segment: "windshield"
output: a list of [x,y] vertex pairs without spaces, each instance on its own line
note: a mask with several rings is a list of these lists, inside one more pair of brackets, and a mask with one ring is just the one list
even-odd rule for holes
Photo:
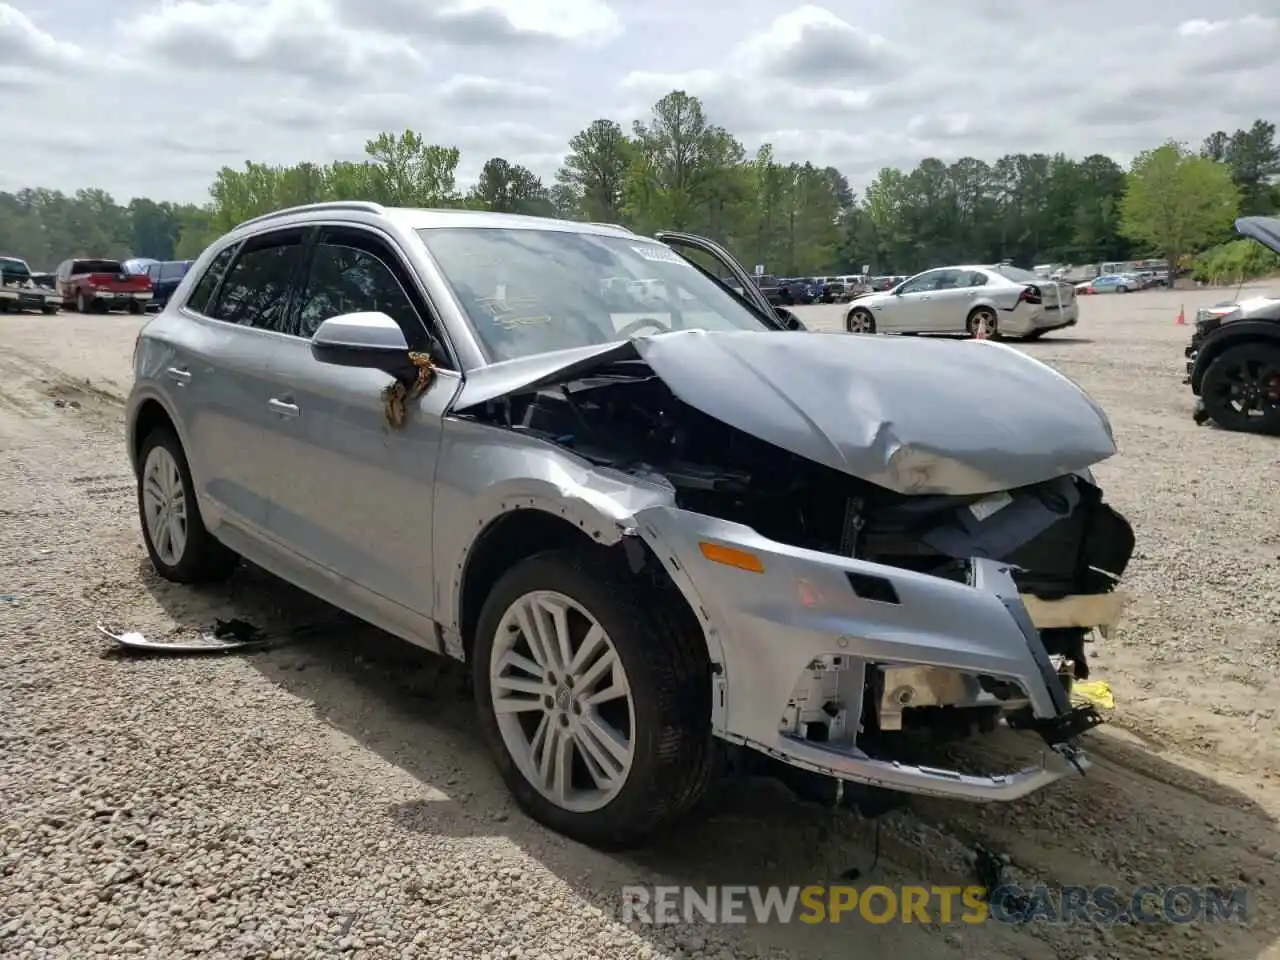
[[546,352],[612,342],[628,337],[684,329],[766,331],[766,322],[664,244],[637,236],[607,236],[555,230],[452,227],[419,229],[420,236],[464,310],[489,359],[495,362]]

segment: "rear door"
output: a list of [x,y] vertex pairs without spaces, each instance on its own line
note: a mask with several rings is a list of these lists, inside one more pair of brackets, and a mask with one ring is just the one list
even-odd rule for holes
[[255,537],[265,536],[270,490],[275,482],[274,428],[277,418],[270,404],[273,391],[269,376],[271,358],[284,339],[283,331],[309,230],[296,228],[259,234],[217,255],[181,309],[195,321],[183,353],[166,372],[177,388],[173,393],[186,398],[184,418],[188,424],[193,471],[207,498],[225,518]]

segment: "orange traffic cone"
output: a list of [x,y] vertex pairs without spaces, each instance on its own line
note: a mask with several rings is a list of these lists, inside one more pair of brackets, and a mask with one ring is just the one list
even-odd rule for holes
[[1175,322],[1175,325],[1186,325],[1185,311],[1184,306],[1180,305],[1179,313]]

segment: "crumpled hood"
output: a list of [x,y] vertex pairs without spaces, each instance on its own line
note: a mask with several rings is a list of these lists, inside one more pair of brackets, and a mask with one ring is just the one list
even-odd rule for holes
[[639,358],[685,403],[721,421],[793,453],[886,488],[906,494],[984,494],[1026,485],[1088,468],[1117,452],[1110,424],[1102,409],[1071,381],[1044,364],[1002,344],[802,332],[712,332],[693,329],[516,361],[471,372],[457,399],[455,411],[587,372],[593,366]]
[[1280,255],[1280,217],[1256,216],[1238,218],[1235,222],[1234,227],[1237,233],[1244,237],[1253,239],[1274,252]]

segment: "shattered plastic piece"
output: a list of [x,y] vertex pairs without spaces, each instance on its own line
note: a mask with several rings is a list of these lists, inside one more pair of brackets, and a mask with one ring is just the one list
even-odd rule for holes
[[416,375],[412,384],[408,386],[398,380],[389,385],[382,393],[385,414],[389,424],[395,428],[401,428],[405,420],[408,403],[422,395],[430,384],[434,374],[435,368],[428,353],[410,352],[409,359],[416,369]]
[[[148,640],[139,632],[116,632],[102,624],[98,624],[97,628],[100,633],[114,641],[123,648],[144,652],[169,653],[214,653],[229,652],[263,644],[265,640],[222,639],[215,633],[202,635],[199,640],[174,641],[169,642]],[[243,623],[243,621],[230,621],[234,623]]]
[[1115,701],[1110,685],[1105,681],[1097,680],[1095,681],[1078,681],[1073,684],[1071,692],[1073,698],[1079,701],[1088,703],[1100,708],[1110,710],[1115,708]]

